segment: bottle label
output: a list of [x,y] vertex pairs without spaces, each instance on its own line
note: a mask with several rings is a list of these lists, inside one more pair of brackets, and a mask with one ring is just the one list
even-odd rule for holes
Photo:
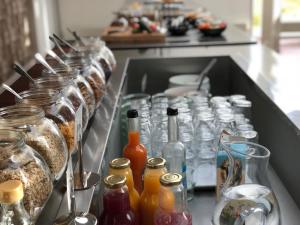
[[185,162],[182,162],[181,170],[182,178],[182,183],[185,189],[187,189],[187,180],[186,173],[187,167]]

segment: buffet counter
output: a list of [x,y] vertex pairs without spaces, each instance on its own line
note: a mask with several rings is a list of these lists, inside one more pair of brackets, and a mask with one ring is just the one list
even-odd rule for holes
[[[230,56],[240,68],[247,74],[250,81],[249,89],[254,88],[261,92],[264,99],[271,104],[270,114],[260,114],[261,119],[257,128],[263,145],[271,149],[271,168],[269,172],[272,186],[280,204],[282,224],[295,225],[300,222],[300,195],[299,191],[300,187],[299,178],[295,172],[300,170],[298,147],[300,143],[299,132],[299,115],[300,105],[295,101],[300,94],[297,85],[298,78],[296,73],[283,73],[285,68],[291,68],[289,64],[281,64],[280,58],[270,50],[260,45],[250,45],[246,46],[237,46],[178,48],[155,48],[147,49],[114,51],[118,63],[117,68],[111,77],[107,87],[107,93],[91,121],[85,134],[84,149],[84,169],[100,173],[103,178],[108,164],[108,160],[119,155],[121,150],[112,148],[118,131],[118,108],[127,71],[130,59],[163,58],[218,56]],[[203,191],[196,194],[190,206],[193,213],[193,224],[209,224],[214,206],[215,193]],[[56,217],[67,212],[67,203],[64,186],[58,185],[48,202],[39,219],[37,224],[50,225]],[[76,192],[77,211],[92,211],[95,215],[99,215],[101,204],[101,186],[82,192]],[[182,65],[186,64],[183,59]]]

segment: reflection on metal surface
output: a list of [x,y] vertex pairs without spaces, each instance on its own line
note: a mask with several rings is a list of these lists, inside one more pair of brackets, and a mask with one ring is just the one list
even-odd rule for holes
[[[85,190],[89,189],[92,187],[97,185],[100,181],[100,175],[96,173],[90,172],[88,172],[84,171],[83,174],[79,173],[75,173],[74,176],[74,187],[76,191]],[[82,177],[80,176],[83,175]]]

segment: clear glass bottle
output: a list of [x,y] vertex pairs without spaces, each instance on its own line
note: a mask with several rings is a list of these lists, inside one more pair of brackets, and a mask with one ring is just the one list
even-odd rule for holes
[[43,158],[31,147],[25,144],[25,138],[23,133],[11,130],[0,129],[0,182],[4,182],[10,180],[19,180],[22,182],[24,189],[24,197],[23,199],[25,208],[33,221],[37,218],[49,197],[52,191],[53,187],[49,168]]
[[160,184],[159,180],[161,176],[167,172],[166,167],[165,169],[166,160],[162,158],[151,158],[147,160],[147,162],[146,169],[144,175],[144,189],[141,195],[140,202],[140,215],[141,225],[152,225],[154,221],[154,214],[159,204],[159,196]]
[[126,185],[126,177],[119,175],[108,175],[104,180],[105,188],[103,196],[103,210],[100,217],[100,221],[99,221],[101,225],[138,225],[138,222],[136,218],[134,213],[130,207],[130,203],[128,189]]
[[51,172],[52,176],[54,180],[58,180],[63,174],[65,170],[67,162],[68,156],[68,149],[64,138],[57,125],[51,120],[45,117],[45,114],[43,110],[35,106],[21,105],[16,105],[0,108],[0,127],[5,128],[14,129],[23,132],[25,136],[25,142],[39,153],[44,159],[47,163]]
[[237,113],[241,113],[245,115],[245,117],[251,120],[251,114],[252,102],[248,100],[244,100],[243,99],[239,100],[235,100],[233,103],[233,108],[236,114]]
[[168,171],[182,174],[184,187],[187,188],[186,165],[186,151],[184,145],[179,141],[177,115],[178,117],[178,110],[176,109],[169,108],[167,109],[168,121],[168,142],[164,147],[162,151],[162,155],[163,157],[166,161],[167,162],[166,166],[168,170]]
[[192,216],[189,212],[187,208],[187,202],[186,193],[182,184],[182,176],[177,173],[166,173],[160,177],[161,188],[160,189],[160,196],[159,207],[156,211],[154,221],[154,225],[192,225]]
[[23,186],[22,182],[19,180],[10,180],[0,183],[0,212],[1,210],[0,216],[0,224],[3,225],[33,225],[33,223],[30,218],[29,214],[26,211],[24,207],[23,199],[24,195]]

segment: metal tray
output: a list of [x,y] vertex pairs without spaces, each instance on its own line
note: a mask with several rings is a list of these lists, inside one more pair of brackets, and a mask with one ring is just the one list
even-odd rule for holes
[[[294,219],[291,218],[292,213],[300,211],[296,204],[300,205],[300,199],[299,192],[295,190],[300,188],[300,183],[296,182],[294,175],[294,170],[288,170],[288,160],[282,157],[282,146],[286,146],[285,151],[291,153],[294,157],[299,158],[299,151],[295,151],[296,146],[299,146],[300,142],[296,130],[279,109],[249,77],[230,56],[218,56],[218,62],[212,70],[209,76],[211,81],[211,91],[213,95],[245,94],[253,104],[253,123],[260,135],[260,143],[268,147],[272,151],[271,165],[269,173],[272,186],[279,200],[280,207],[282,208],[282,224],[296,224]],[[168,86],[168,78],[177,74],[192,74],[199,73],[212,57],[192,57],[190,58],[139,58],[129,60],[125,71],[124,72],[127,76],[122,88],[122,94],[139,93],[144,89],[145,81],[143,77],[147,77],[145,93],[152,94],[164,91]],[[215,203],[215,191],[210,188],[207,190],[195,190],[193,200],[188,203],[193,216],[193,224],[210,224],[212,214]],[[112,140],[107,147],[104,160],[106,163],[113,158],[122,154],[122,148],[120,139],[119,120],[119,109],[116,114],[116,122],[111,131],[109,139]],[[103,167],[103,174],[107,172],[105,167]],[[287,156],[288,159],[293,156]],[[295,146],[291,145],[291,141]]]

